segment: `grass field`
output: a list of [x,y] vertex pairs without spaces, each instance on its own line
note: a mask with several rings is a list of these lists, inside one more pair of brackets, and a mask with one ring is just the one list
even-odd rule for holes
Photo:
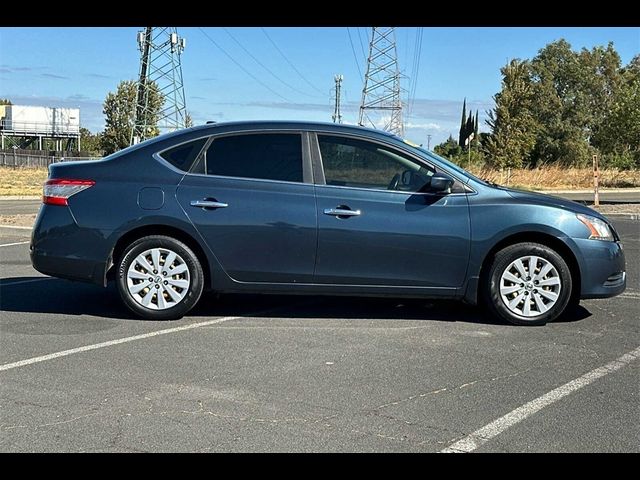
[[[482,169],[472,167],[470,171],[481,178],[495,182],[499,184],[522,188],[539,190],[550,189],[584,189],[593,187],[593,175],[590,168],[564,168],[556,166],[552,166],[541,169],[512,169],[509,177],[507,170],[501,171]],[[42,195],[42,185],[46,179],[48,173],[46,168],[16,168],[1,166],[0,171],[0,196]],[[615,170],[600,170],[600,187],[607,188],[640,187],[640,170],[619,171]]]
[[42,195],[43,182],[47,179],[48,171],[46,168],[19,168],[0,166],[0,196]]

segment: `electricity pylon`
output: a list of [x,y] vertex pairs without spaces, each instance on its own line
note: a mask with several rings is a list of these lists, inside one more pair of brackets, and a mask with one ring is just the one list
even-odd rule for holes
[[[137,87],[135,114],[131,136],[131,144],[137,143],[157,134],[156,127],[162,132],[167,132],[185,128],[187,115],[181,64],[181,55],[184,50],[186,43],[185,39],[179,36],[175,27],[146,27],[144,31],[139,31],[137,37],[139,49],[141,53],[139,77]],[[155,88],[164,100],[156,117],[155,106],[150,104],[150,90]]]
[[334,95],[335,100],[334,109],[334,113],[332,116],[333,122],[341,124],[342,123],[341,106],[341,86],[343,79],[343,75],[334,75],[335,86]]
[[[367,62],[367,67],[362,94],[358,124],[362,126],[369,123],[375,128],[381,127],[387,131],[403,137],[404,127],[402,117],[402,107],[400,81],[400,73],[397,60],[397,53],[394,27],[373,27]],[[377,111],[377,115],[372,114]]]

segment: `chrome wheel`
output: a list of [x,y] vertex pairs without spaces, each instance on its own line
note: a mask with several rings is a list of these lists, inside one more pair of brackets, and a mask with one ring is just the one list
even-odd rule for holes
[[523,256],[512,262],[502,273],[500,281],[500,295],[507,308],[513,313],[526,317],[535,317],[543,314],[553,307],[558,300],[562,286],[560,276],[555,266],[544,258],[536,256]]
[[135,301],[144,307],[155,310],[165,310],[175,306],[180,303],[189,291],[190,283],[189,269],[183,258],[174,251],[164,248],[153,248],[140,253],[133,261],[127,271],[127,284],[128,292]]

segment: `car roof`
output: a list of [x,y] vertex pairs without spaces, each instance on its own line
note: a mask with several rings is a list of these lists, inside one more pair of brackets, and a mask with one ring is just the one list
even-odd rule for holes
[[294,121],[282,120],[255,120],[251,121],[241,121],[219,122],[196,126],[190,128],[191,131],[202,131],[223,129],[228,131],[235,130],[241,131],[245,130],[274,129],[287,129],[316,130],[354,133],[380,135],[395,137],[397,136],[389,132],[364,127],[357,125],[339,124],[328,122]]

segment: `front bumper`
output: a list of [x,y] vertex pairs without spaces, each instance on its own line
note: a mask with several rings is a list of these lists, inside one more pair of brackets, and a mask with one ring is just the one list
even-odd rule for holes
[[69,208],[64,206],[42,205],[32,232],[30,248],[30,256],[33,267],[43,274],[66,279],[95,283],[104,286],[106,282],[105,277],[110,248],[107,239],[108,232],[78,226]]
[[611,242],[574,238],[573,240],[578,248],[582,258],[580,263],[581,275],[581,299],[604,298],[612,297],[620,294],[626,289],[626,281],[625,258],[622,242]]

